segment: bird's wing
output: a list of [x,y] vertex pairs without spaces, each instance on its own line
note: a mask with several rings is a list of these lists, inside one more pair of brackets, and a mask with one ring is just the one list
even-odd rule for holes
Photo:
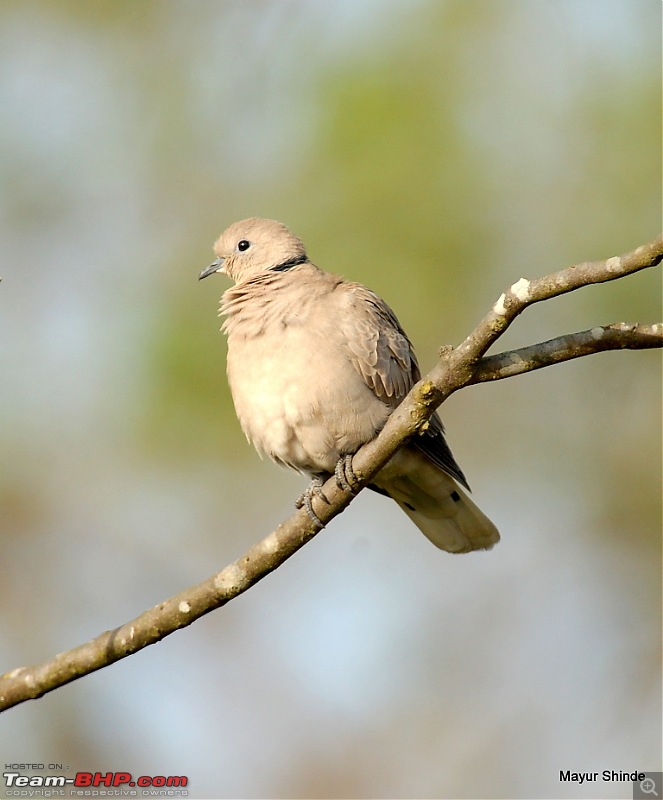
[[420,377],[418,365],[411,345],[392,310],[380,297],[362,285],[353,283],[343,283],[336,288],[343,291],[343,307],[338,323],[343,342],[350,360],[377,397],[388,406],[395,408],[401,401]]
[[[343,292],[344,308],[338,321],[339,329],[351,361],[376,396],[391,408],[396,408],[420,377],[420,370],[411,344],[392,309],[376,294],[360,284],[344,282],[335,287]],[[442,421],[435,412],[431,417],[427,429],[412,439],[412,443],[442,470],[468,488],[466,478],[454,458],[446,441]]]
[[412,443],[432,461],[445,472],[455,479],[463,486],[469,490],[469,485],[460,467],[457,463],[444,436],[444,425],[435,411],[430,418],[428,428],[420,435],[413,438]]

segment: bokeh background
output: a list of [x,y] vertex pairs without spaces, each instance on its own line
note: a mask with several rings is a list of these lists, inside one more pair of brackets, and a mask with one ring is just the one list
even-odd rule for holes
[[[395,308],[426,369],[441,345],[462,340],[508,284],[580,261],[622,253],[654,237],[660,225],[660,4],[654,0],[311,0],[271,2],[256,0],[4,0],[0,6],[0,448],[0,672],[46,659],[130,618],[223,567],[287,516],[305,481],[259,459],[240,434],[225,381],[225,344],[215,315],[225,279],[197,280],[217,236],[231,221],[255,214],[282,220],[303,238],[316,263],[371,286]],[[442,409],[452,448],[504,540],[492,552],[456,557],[435,550],[392,503],[368,492],[281,569],[232,604],[138,655],[1,716],[0,755],[4,762],[56,762],[77,770],[189,776],[193,798],[606,798],[631,796],[628,783],[560,784],[559,771],[661,769],[661,368],[657,352],[602,354],[455,395]],[[651,270],[613,284],[593,287],[529,310],[502,341],[503,349],[618,320],[651,322],[660,317],[661,277]]]

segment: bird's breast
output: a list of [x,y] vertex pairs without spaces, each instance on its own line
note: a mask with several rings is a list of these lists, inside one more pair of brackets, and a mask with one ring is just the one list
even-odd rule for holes
[[331,329],[316,324],[315,319],[287,321],[283,316],[250,335],[233,325],[228,332],[228,378],[237,415],[246,436],[260,452],[285,465],[306,473],[332,472],[341,454],[355,451],[382,427],[389,411],[373,394],[335,340]]

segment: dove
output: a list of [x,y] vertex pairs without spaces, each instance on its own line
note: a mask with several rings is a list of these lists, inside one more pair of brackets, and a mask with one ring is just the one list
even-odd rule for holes
[[[393,411],[421,376],[414,350],[392,309],[371,289],[321,269],[309,260],[304,243],[283,224],[270,219],[250,218],[231,224],[214,244],[215,261],[200,273],[199,280],[219,272],[235,282],[222,296],[220,310],[228,343],[227,375],[236,413],[243,431],[260,455],[309,477],[312,482],[299,500],[318,527],[323,527],[310,500],[316,494],[325,499],[320,486],[334,474],[340,487],[353,491],[352,457],[362,445],[376,437]],[[491,548],[500,538],[496,527],[468,496],[469,486],[446,441],[441,418],[434,412],[426,429],[403,446],[372,480],[368,487],[393,499],[417,527],[436,547],[455,554]]]

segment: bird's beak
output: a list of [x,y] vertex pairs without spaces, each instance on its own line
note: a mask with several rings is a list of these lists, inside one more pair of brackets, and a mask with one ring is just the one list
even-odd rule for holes
[[199,276],[199,280],[200,280],[214,273],[224,273],[224,269],[223,266],[224,262],[224,258],[218,258],[202,271]]

